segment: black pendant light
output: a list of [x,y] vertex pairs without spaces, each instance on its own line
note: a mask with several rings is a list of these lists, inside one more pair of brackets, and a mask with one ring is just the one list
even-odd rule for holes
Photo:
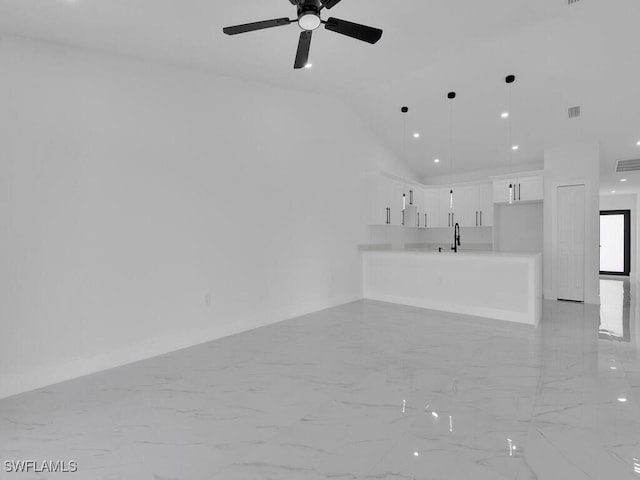
[[450,203],[450,209],[453,210],[454,202],[453,176],[454,160],[454,120],[453,101],[457,96],[456,91],[452,91],[447,94],[447,98],[451,101],[450,104],[450,160],[451,168],[450,166],[451,178]]
[[[508,89],[508,109],[507,113],[508,121],[508,144],[507,146],[509,158],[509,166],[512,167],[513,159],[512,129],[512,86],[515,81],[515,75],[508,75],[505,79]],[[514,198],[514,187],[513,183],[510,183],[509,188],[509,204],[513,204]]]

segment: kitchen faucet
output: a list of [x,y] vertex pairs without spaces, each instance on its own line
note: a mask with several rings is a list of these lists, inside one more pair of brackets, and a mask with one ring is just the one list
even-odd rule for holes
[[457,247],[461,245],[460,242],[460,227],[459,223],[456,223],[454,227],[454,240],[453,245],[450,249],[457,253]]

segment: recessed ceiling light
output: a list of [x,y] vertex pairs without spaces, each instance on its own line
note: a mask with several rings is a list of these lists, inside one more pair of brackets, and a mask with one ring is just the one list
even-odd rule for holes
[[419,456],[419,452],[415,452],[412,454],[416,457],[418,457]]
[[614,190],[611,191],[612,195],[613,194],[617,192]]
[[628,180],[625,178],[621,179],[620,178],[620,182],[625,182]]
[[618,400],[618,402],[622,403],[626,403],[627,402],[627,398],[623,397],[619,397]]
[[509,113],[508,112],[504,112],[501,114],[501,118],[505,119],[509,117]]
[[314,66],[310,63],[307,63],[305,66],[306,69],[309,69],[313,67]]
[[434,411],[433,413],[432,411],[432,416],[435,418],[439,418],[439,417],[438,413]]
[[438,164],[439,162],[440,164],[440,159],[436,159],[438,158],[434,159],[434,163]]
[[512,150],[516,151],[519,150],[519,146],[518,145],[514,145],[513,147],[512,145]]
[[415,138],[420,138],[420,133],[414,133],[413,136]]
[[613,370],[617,370],[617,367],[613,366],[611,366],[610,369]]
[[640,141],[638,141],[637,144],[637,146],[640,146]]

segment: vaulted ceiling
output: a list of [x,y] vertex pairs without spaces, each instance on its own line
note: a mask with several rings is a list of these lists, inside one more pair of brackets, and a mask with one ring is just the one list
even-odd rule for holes
[[[295,9],[288,0],[1,0],[0,5],[0,32],[114,53],[136,56],[216,72],[224,75],[340,97],[353,106],[377,134],[422,177],[514,166],[542,165],[544,147],[573,141],[600,140],[602,147],[602,190],[640,189],[640,175],[628,174],[624,189],[613,169],[617,159],[640,158],[640,55],[640,3],[635,0],[580,0],[569,5],[568,0],[395,0],[346,0],[322,14],[383,28],[382,40],[373,46],[319,28],[313,35],[310,60],[313,69],[292,70],[300,30],[295,24],[231,37],[221,33],[224,26],[280,17],[295,17]],[[509,122],[499,116],[508,106],[507,73],[518,76],[512,87],[512,142],[521,148],[513,153],[509,147]],[[566,109],[579,105],[583,108],[581,118],[569,120]],[[453,104],[445,96],[452,89],[459,93]],[[399,113],[403,105],[411,107],[407,115]]]

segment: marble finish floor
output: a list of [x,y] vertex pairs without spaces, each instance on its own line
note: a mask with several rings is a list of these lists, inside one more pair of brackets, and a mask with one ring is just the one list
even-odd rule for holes
[[[357,302],[0,401],[0,478],[24,479],[63,478],[97,479],[336,480],[525,480],[640,479],[640,384],[639,337],[633,284],[603,278],[603,292],[610,300],[601,307],[559,302],[544,302],[544,318],[539,328],[368,301]],[[7,474],[2,467],[6,460],[76,460],[79,472],[73,474]]]

